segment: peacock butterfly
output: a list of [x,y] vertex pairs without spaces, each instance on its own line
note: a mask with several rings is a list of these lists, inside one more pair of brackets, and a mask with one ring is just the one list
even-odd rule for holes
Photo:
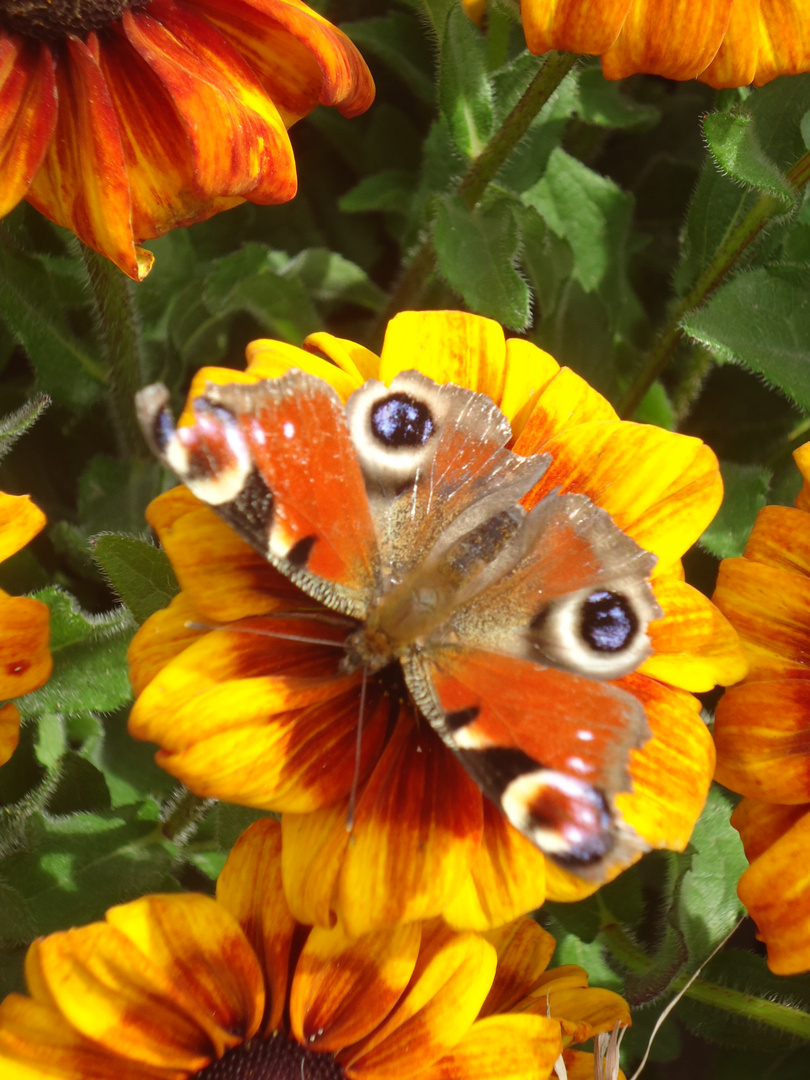
[[650,735],[643,706],[635,697],[611,682],[634,670],[652,652],[646,627],[662,615],[648,580],[657,558],[636,545],[587,495],[550,492],[527,512],[520,502],[548,469],[549,455],[518,456],[505,447],[512,434],[507,420],[490,398],[453,385],[438,385],[416,371],[402,372],[388,386],[370,379],[343,404],[327,382],[293,369],[281,377],[251,384],[211,385],[192,404],[194,423],[175,429],[166,388],[158,384],[142,390],[136,402],[143,431],[156,456],[263,556],[306,594],[348,619],[342,668],[375,672],[398,662],[415,706],[514,826],[561,866],[590,881],[600,881],[648,845],[621,817],[615,796],[630,789],[629,752],[644,745]]

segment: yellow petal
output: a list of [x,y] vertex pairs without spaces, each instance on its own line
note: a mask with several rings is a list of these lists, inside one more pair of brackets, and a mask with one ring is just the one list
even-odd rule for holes
[[173,598],[168,608],[156,612],[146,620],[131,641],[127,655],[130,680],[136,695],[140,694],[156,675],[172,660],[207,631],[201,627],[197,629],[193,626],[200,623],[201,616],[186,594],[181,592]]
[[10,495],[0,492],[0,563],[20,550],[36,535],[40,532],[46,523],[45,515],[31,501],[28,495],[18,496]]
[[511,423],[514,437],[519,437],[539,396],[560,370],[560,366],[550,354],[524,339],[512,338],[506,340],[506,365],[502,395],[499,406]]
[[584,423],[614,421],[618,420],[617,414],[608,401],[579,376],[567,368],[562,368],[542,389],[514,447],[515,451],[526,456],[544,451],[549,440],[560,433]]
[[0,765],[5,764],[11,757],[19,742],[20,720],[19,711],[14,704],[10,703],[0,707]]
[[551,1076],[551,1071],[561,1051],[560,1029],[558,1021],[538,1015],[520,1014],[509,1014],[504,1016],[491,1016],[476,1022],[468,1033],[451,1052],[419,1075],[426,1080],[534,1080]]
[[748,666],[736,631],[715,606],[702,593],[671,575],[654,579],[652,583],[656,597],[666,616],[650,624],[647,632],[655,652],[640,666],[640,672],[680,688],[698,692],[712,689],[716,684],[729,685],[738,681],[747,674]]
[[379,379],[388,384],[399,371],[415,369],[439,383],[451,382],[489,396],[496,404],[500,402],[504,385],[505,345],[502,328],[492,320],[464,312],[450,311],[399,312],[388,324],[381,356]]
[[249,373],[252,377],[269,378],[278,377],[295,368],[327,381],[337,392],[344,402],[360,383],[356,382],[352,372],[348,372],[309,351],[305,351],[283,342],[266,339],[258,339],[248,344],[246,351]]
[[307,336],[302,346],[310,352],[322,354],[349,376],[356,388],[369,379],[379,377],[380,360],[379,356],[363,346],[348,339],[340,338],[324,332],[317,332]]
[[0,593],[0,700],[24,695],[40,687],[51,676],[52,660],[48,646],[50,631],[49,623],[50,615],[49,609],[44,603],[28,597],[10,597]]
[[350,838],[350,833],[347,828],[348,812],[348,798],[305,814],[286,813],[282,815],[282,870],[285,893],[291,911],[300,923],[328,927],[334,924],[333,904],[336,894],[338,876]]
[[262,819],[249,827],[237,840],[217,880],[216,894],[218,903],[234,917],[243,930],[262,966],[267,1003],[264,1026],[266,1033],[278,1029],[283,1020],[286,1001],[290,953],[296,923],[285,900],[281,874],[281,826],[276,820]]
[[289,1007],[292,1034],[302,1045],[319,1052],[334,1052],[362,1038],[382,1022],[399,998],[411,978],[417,959],[421,937],[421,926],[412,922],[354,940],[339,924],[331,929],[316,927],[312,930],[297,962],[292,982]]
[[482,1016],[507,1012],[515,1008],[534,988],[551,959],[556,947],[556,940],[532,919],[524,918],[486,932],[485,937],[496,949],[498,956],[498,967],[493,985],[481,1011]]

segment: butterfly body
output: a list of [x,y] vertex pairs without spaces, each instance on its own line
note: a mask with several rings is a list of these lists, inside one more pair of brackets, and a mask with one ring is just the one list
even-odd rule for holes
[[621,818],[614,796],[630,789],[629,754],[650,736],[638,699],[610,683],[636,668],[651,651],[645,627],[661,614],[647,580],[656,562],[585,495],[549,493],[528,511],[522,503],[550,463],[547,455],[520,457],[505,447],[511,435],[508,422],[490,399],[455,386],[439,386],[415,371],[398,375],[389,388],[371,379],[343,405],[327,384],[297,370],[258,384],[211,386],[194,404],[195,423],[174,429],[164,388],[150,387],[139,395],[140,422],[156,454],[203,500],[306,594],[354,621],[345,641],[342,669],[375,672],[397,662],[414,703],[484,791],[519,829],[549,855],[582,876],[601,881],[612,865],[645,845]]

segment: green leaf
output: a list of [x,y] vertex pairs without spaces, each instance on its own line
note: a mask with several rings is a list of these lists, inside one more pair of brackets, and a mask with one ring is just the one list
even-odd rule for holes
[[83,537],[106,531],[116,531],[140,533],[145,527],[144,515],[149,502],[161,492],[162,468],[156,461],[123,461],[103,455],[96,455],[79,478],[78,513]]
[[364,270],[339,254],[325,249],[306,249],[289,261],[283,270],[284,276],[292,277],[299,281],[310,296],[321,304],[352,303],[376,312],[385,304],[386,294],[372,282]]
[[41,688],[19,700],[21,711],[28,718],[44,712],[98,711],[107,712],[118,708],[130,701],[132,696],[127,674],[126,653],[134,628],[131,616],[124,608],[102,615],[91,615],[83,611],[74,598],[56,588],[48,588],[37,596],[51,608],[51,650],[55,666],[50,680]]
[[742,273],[720,289],[704,307],[689,314],[681,324],[686,332],[725,359],[739,361],[777,387],[803,408],[810,409],[810,270],[806,267],[773,266],[767,269],[761,268]]
[[381,211],[408,215],[416,181],[412,173],[397,169],[387,169],[363,179],[340,199],[338,205],[340,210],[347,213]]
[[50,403],[50,399],[45,394],[38,394],[14,412],[0,419],[0,460],[7,454],[17,440],[33,425],[46,409]]
[[733,179],[774,196],[779,199],[786,213],[795,203],[795,193],[780,171],[766,155],[759,142],[755,120],[744,106],[740,110],[710,114],[704,118],[704,130],[709,147],[719,165]]
[[378,57],[401,78],[416,96],[431,106],[434,101],[431,55],[426,40],[414,19],[403,13],[394,12],[385,16],[343,24],[342,29],[362,52],[369,52]]
[[6,234],[0,231],[0,315],[17,341],[24,347],[38,373],[40,387],[57,400],[73,407],[86,407],[96,400],[106,380],[106,373],[96,351],[78,338],[71,330],[51,275],[41,261],[24,254],[1,240]]
[[450,8],[441,44],[439,82],[439,102],[456,146],[468,158],[476,158],[481,152],[492,134],[494,123],[493,93],[487,70],[484,39],[459,3]]
[[638,102],[631,96],[625,81],[613,82],[605,79],[599,66],[583,68],[578,74],[578,115],[588,124],[611,129],[645,131],[655,126],[661,118],[661,110],[654,106]]
[[700,538],[701,545],[719,559],[741,556],[758,512],[765,505],[771,474],[765,467],[753,465],[745,465],[723,461],[720,465],[724,488],[723,502],[717,516]]
[[439,267],[453,289],[459,292],[471,310],[490,317],[511,328],[522,329],[529,322],[531,303],[528,287],[513,265],[519,251],[519,233],[512,205],[505,200],[470,211],[458,198],[444,199],[439,205],[434,232]]
[[120,599],[129,609],[138,625],[142,625],[150,615],[159,610],[166,608],[179,591],[179,586],[170,562],[164,551],[146,541],[117,534],[106,534],[92,538],[91,545],[94,557]]

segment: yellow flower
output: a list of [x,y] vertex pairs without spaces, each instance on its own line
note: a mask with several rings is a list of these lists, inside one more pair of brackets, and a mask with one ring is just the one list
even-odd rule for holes
[[750,866],[739,881],[738,894],[758,926],[759,934],[767,946],[769,967],[779,975],[810,970],[810,864],[806,855],[810,840],[810,491],[810,442],[797,450],[794,455],[805,482],[794,508],[768,505],[759,513],[742,558],[722,561],[714,600],[738,630],[750,663],[750,676],[723,696],[716,712],[717,780],[743,796],[731,819],[741,835]]
[[601,56],[604,77],[615,80],[637,73],[654,74],[677,80],[697,79],[717,88],[761,85],[781,75],[810,71],[810,9],[805,0],[522,0],[521,14],[528,47],[534,55],[553,49]]
[[510,1080],[546,1080],[563,1047],[630,1021],[626,1002],[608,990],[588,989],[586,973],[576,966],[545,971],[555,945],[552,937],[527,918],[485,938],[473,933],[453,933],[442,922],[413,923],[351,941],[340,926],[311,929],[296,923],[287,906],[281,884],[281,828],[266,818],[252,826],[236,844],[218,880],[216,901],[200,894],[151,895],[109,910],[105,921],[40,938],[28,949],[26,973],[30,997],[11,993],[0,1006],[0,1073],[5,1080],[218,1080],[241,1075],[263,1080],[410,1080],[476,1080],[487,1076]]
[[11,0],[0,13],[0,216],[24,199],[139,281],[150,271],[153,256],[138,244],[180,226],[200,221],[246,200],[265,205],[289,201],[296,192],[296,169],[287,129],[319,103],[337,106],[347,117],[365,111],[373,97],[373,83],[361,56],[341,32],[299,0],[93,0],[78,5],[68,0]]
[[[0,728],[0,766],[9,760],[18,743],[20,715],[16,706],[8,700],[28,694],[42,685],[50,677],[52,662],[48,647],[49,635],[49,611],[46,605],[32,598],[10,596],[0,589],[0,704]],[[0,492],[0,563],[15,554],[44,527],[45,517],[27,496],[12,496]]]
[[[401,921],[442,916],[456,928],[481,929],[502,924],[538,907],[546,899],[577,899],[598,887],[553,866],[486,798],[406,698],[393,716],[388,684],[381,675],[368,680],[352,835],[345,830],[354,768],[362,673],[343,674],[334,647],[227,631],[230,624],[312,637],[311,623],[300,612],[314,605],[185,488],[175,488],[153,502],[147,514],[171,560],[183,590],[168,609],[152,616],[137,633],[130,650],[131,680],[138,696],[129,721],[133,735],[159,744],[158,762],[198,794],[281,812],[285,837],[284,878],[288,901],[298,921],[329,926],[335,912],[352,935]],[[505,339],[502,329],[490,320],[460,312],[406,312],[390,321],[381,357],[351,342],[320,333],[308,337],[303,350],[272,340],[251,343],[246,374],[214,368],[197,373],[188,400],[202,394],[206,383],[256,382],[297,367],[327,379],[344,399],[372,375],[387,383],[401,370],[415,368],[438,382],[450,381],[491,396],[512,423],[515,450],[524,456],[547,450],[554,462],[527,498],[533,503],[554,489],[583,493],[609,512],[620,528],[659,559],[651,583],[665,616],[648,627],[654,652],[637,671],[615,682],[643,703],[654,737],[630,756],[634,790],[616,798],[623,818],[652,848],[684,849],[704,802],[714,766],[714,748],[692,693],[741,679],[745,669],[736,635],[709,601],[682,580],[680,557],[706,527],[722,497],[715,455],[697,439],[619,420],[609,403],[572,372],[526,341]],[[342,641],[347,630],[318,628]],[[295,611],[282,626],[279,613]]]

